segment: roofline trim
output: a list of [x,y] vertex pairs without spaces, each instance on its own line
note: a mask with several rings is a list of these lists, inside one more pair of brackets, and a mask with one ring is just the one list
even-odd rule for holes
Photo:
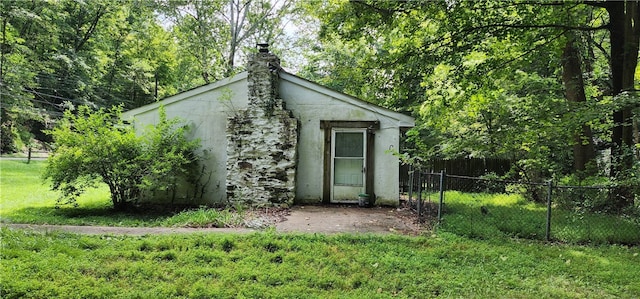
[[123,116],[127,118],[131,118],[136,115],[147,112],[151,110],[156,109],[162,105],[168,105],[190,97],[196,96],[209,91],[246,79],[248,77],[248,73],[246,71],[220,80],[215,82],[204,85],[185,91],[176,94],[165,98],[154,103],[149,104],[123,112]]
[[415,127],[415,119],[412,117],[389,109],[360,99],[341,92],[337,91],[300,77],[281,70],[279,77],[295,84],[303,86],[336,99],[352,104],[375,113],[384,115],[385,116],[397,120],[400,127]]

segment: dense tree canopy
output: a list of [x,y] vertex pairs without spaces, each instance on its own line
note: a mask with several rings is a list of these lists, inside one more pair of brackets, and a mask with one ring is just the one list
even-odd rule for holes
[[[15,150],[17,140],[27,144],[39,130],[61,116],[64,111],[81,104],[100,107],[123,104],[126,109],[141,106],[166,96],[242,71],[243,60],[257,42],[270,42],[274,52],[305,53],[300,75],[391,109],[411,114],[419,120],[416,128],[408,133],[409,152],[414,156],[451,158],[462,157],[495,157],[515,160],[514,174],[536,181],[557,176],[602,176],[627,186],[640,186],[640,134],[638,130],[640,111],[638,52],[640,33],[640,9],[637,1],[420,1],[340,0],[318,1],[271,0],[124,0],[115,5],[106,0],[78,1],[27,1],[9,0],[0,2],[0,77],[2,152]],[[303,18],[308,22],[294,29],[298,43],[290,42],[291,20]],[[629,205],[638,191],[621,189],[621,205]],[[283,54],[284,64],[290,58]]]
[[271,1],[261,0],[211,0],[207,1],[193,0],[160,2],[162,4],[160,12],[173,24],[173,32],[178,41],[182,53],[197,62],[191,71],[200,75],[202,80],[207,83],[213,82],[236,72],[237,62],[241,56],[254,49],[256,44],[271,41],[282,35],[284,21],[286,16],[292,12],[292,0],[275,0]]
[[[273,42],[282,34],[283,26],[293,8],[291,1],[246,0],[164,1],[123,0],[116,3],[106,0],[76,1],[72,0],[52,1],[32,1],[8,0],[0,2],[0,80],[2,153],[16,151],[21,140],[28,144],[32,137],[61,116],[64,111],[79,105],[87,105],[97,108],[123,104],[126,109],[137,107],[178,92],[217,80],[238,71],[237,64],[242,61],[245,54],[255,48],[255,42]],[[42,133],[37,139],[47,139]]]
[[109,1],[4,1],[0,2],[1,26],[0,86],[2,94],[2,118],[3,138],[3,152],[11,149],[11,135],[21,131],[32,129],[24,126],[34,122],[43,123],[59,118],[64,110],[79,105],[89,105],[95,107],[105,107],[121,103],[130,108],[151,102],[158,98],[176,92],[176,84],[173,80],[177,56],[170,36],[155,20],[152,3],[145,1],[122,1],[116,6]]
[[[319,9],[312,3],[306,9],[321,21],[319,51],[311,57],[305,75],[347,92],[393,109],[410,112],[419,119],[419,126],[409,133],[415,154],[428,157],[500,157],[514,160],[519,174],[534,181],[560,175],[608,175],[631,186],[640,186],[638,165],[639,149],[638,123],[640,102],[638,90],[640,75],[637,64],[640,12],[636,1],[610,1],[590,3],[568,1],[546,2],[514,1],[448,1],[410,2],[388,1],[329,1]],[[633,203],[632,188],[619,193],[624,206]]]

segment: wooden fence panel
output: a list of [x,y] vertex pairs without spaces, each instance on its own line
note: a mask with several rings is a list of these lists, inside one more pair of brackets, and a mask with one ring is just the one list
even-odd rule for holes
[[[506,174],[511,169],[511,161],[507,159],[484,158],[462,158],[458,159],[432,159],[427,162],[425,167],[421,170],[425,172],[438,173],[444,170],[446,174],[453,175],[475,177],[480,177],[490,173],[493,173],[499,176]],[[400,188],[401,192],[407,192],[409,185],[409,173],[411,166],[402,164],[399,169],[400,173]],[[475,189],[472,185],[459,179],[447,182],[447,188],[451,190],[466,191],[470,192]]]

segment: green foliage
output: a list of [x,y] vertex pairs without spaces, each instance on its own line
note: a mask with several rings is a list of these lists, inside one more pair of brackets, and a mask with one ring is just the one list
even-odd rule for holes
[[160,24],[154,13],[154,4],[149,1],[124,0],[115,5],[106,0],[83,1],[64,0],[60,1],[1,1],[0,9],[0,94],[2,98],[1,113],[2,152],[13,151],[11,141],[16,140],[23,130],[38,135],[38,129],[29,127],[29,122],[36,120],[46,124],[60,117],[64,108],[82,105],[105,107],[123,104],[127,108],[137,107],[194,86],[194,82],[176,76],[181,71],[177,66],[178,51],[171,36]]
[[[146,191],[162,191],[173,190],[177,188],[182,179],[198,188],[197,187],[200,171],[198,162],[201,158],[197,156],[195,151],[200,147],[200,140],[189,140],[188,135],[190,128],[177,118],[171,119],[167,119],[166,113],[164,108],[160,106],[159,113],[159,120],[157,124],[149,126],[143,134],[141,143],[142,147],[142,155],[140,159],[143,161],[142,166],[144,169],[141,184],[142,189]],[[195,197],[197,192],[193,192]]]
[[[319,6],[310,3],[303,7],[320,20],[320,42],[309,56],[311,64],[303,71],[303,75],[367,100],[393,109],[412,113],[417,118],[417,126],[407,133],[406,149],[412,156],[446,158],[475,157],[502,158],[514,160],[512,178],[522,178],[530,182],[538,182],[573,173],[574,144],[593,142],[599,152],[621,142],[612,139],[612,129],[625,125],[631,133],[631,119],[613,121],[613,112],[637,107],[637,99],[611,91],[611,78],[622,78],[610,64],[613,49],[605,26],[609,23],[607,4],[562,2],[553,4],[515,1],[433,1],[426,3],[394,1],[328,1]],[[563,60],[562,51],[570,38],[575,38],[583,69],[577,73],[584,77],[586,101],[571,102],[566,99],[566,88],[561,80]],[[612,180],[626,181],[639,156],[636,150],[633,162],[614,150],[611,163],[602,158],[593,174],[603,174],[608,169],[624,169],[621,174],[612,175]],[[634,192],[628,191],[616,200],[629,204],[628,196]],[[593,136],[578,135],[587,127]],[[628,110],[625,114],[637,116],[637,111]],[[632,11],[634,2],[629,1],[628,9]],[[621,1],[610,6],[626,6]],[[638,43],[631,40],[628,50]],[[624,164],[617,164],[615,160],[625,160]],[[632,57],[628,65],[636,65]]]
[[286,17],[292,13],[292,1],[287,0],[276,3],[266,0],[244,2],[237,0],[181,1],[155,1],[121,0],[115,5],[109,0],[78,1],[72,0],[48,1],[24,1],[8,0],[0,2],[0,96],[2,100],[0,107],[0,149],[2,153],[20,150],[14,143],[23,131],[38,134],[37,129],[28,126],[29,121],[37,120],[46,125],[61,116],[65,108],[83,105],[95,107],[109,107],[123,104],[125,109],[135,108],[191,88],[215,81],[243,69],[233,63],[255,50],[255,42],[272,42],[272,50],[283,51],[289,46],[282,36]]
[[124,211],[113,211],[113,207],[109,203],[109,188],[103,183],[99,183],[97,188],[88,190],[74,201],[78,206],[58,206],[54,209],[53,199],[60,195],[50,189],[43,183],[41,177],[47,166],[47,162],[41,161],[32,161],[29,165],[23,161],[11,160],[0,160],[2,175],[0,182],[0,214],[1,222],[14,223],[65,225],[81,225],[135,227],[234,227],[244,226],[247,215],[240,206],[230,209],[201,208],[181,210],[170,206],[146,206],[136,209]]
[[220,0],[198,1],[189,0],[187,1],[157,1],[158,11],[171,20],[171,31],[179,49],[182,54],[180,58],[184,62],[180,66],[184,71],[178,75],[203,83],[210,83],[239,72],[243,67],[236,64],[238,59],[254,51],[256,43],[266,42],[277,48],[279,43],[276,37],[282,35],[285,22],[285,17],[291,13],[293,1],[287,0],[274,3],[264,0],[249,1],[245,2],[237,0]]
[[29,297],[143,297],[233,298],[240,297],[283,298],[371,298],[464,297],[511,297],[524,298],[557,297],[575,298],[588,297],[637,297],[640,293],[636,282],[638,275],[638,248],[617,246],[603,247],[588,247],[557,244],[552,246],[527,241],[486,241],[469,239],[445,233],[430,237],[379,236],[369,235],[312,235],[259,233],[246,235],[220,234],[207,234],[156,236],[88,236],[54,233],[45,234],[1,229],[0,234],[3,240],[1,281],[3,281],[2,298]]
[[199,146],[199,140],[188,141],[186,135],[187,127],[181,125],[178,120],[167,120],[164,110],[160,109],[160,122],[154,127],[149,129],[141,136],[137,136],[133,128],[125,124],[121,117],[121,107],[115,107],[109,110],[101,109],[95,112],[85,106],[80,106],[76,114],[66,110],[64,119],[50,132],[56,144],[49,158],[44,177],[51,180],[52,189],[61,191],[62,195],[58,202],[62,204],[74,204],[77,197],[88,188],[96,186],[98,182],[105,183],[109,188],[114,209],[124,209],[129,204],[140,200],[145,192],[160,190],[171,190],[178,187],[179,178],[193,176],[193,169],[197,166],[198,158],[194,152]]
[[561,208],[569,210],[574,210],[578,212],[612,212],[609,198],[612,187],[607,177],[593,177],[581,178],[575,175],[571,175],[561,179],[557,184],[561,186],[576,186],[580,187],[584,186],[586,188],[577,188],[567,187],[559,188],[553,193],[554,202]]
[[102,181],[109,186],[114,207],[119,208],[129,200],[136,200],[140,195],[140,175],[136,174],[142,153],[141,144],[132,128],[127,127],[120,118],[121,108],[114,108],[110,110],[101,109],[94,113],[88,106],[81,106],[75,115],[71,110],[67,110],[63,119],[50,133],[55,142],[53,151],[50,155],[44,178],[51,180],[53,190],[62,190],[62,195],[58,202],[62,204],[69,203],[75,203],[77,197],[90,187],[95,187],[98,181]]

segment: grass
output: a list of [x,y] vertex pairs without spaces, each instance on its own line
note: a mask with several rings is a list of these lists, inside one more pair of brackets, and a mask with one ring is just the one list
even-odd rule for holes
[[[1,179],[0,184],[0,216],[2,222],[42,224],[129,226],[210,227],[241,226],[244,218],[233,210],[224,210],[204,208],[181,211],[155,210],[145,210],[137,212],[115,212],[112,208],[106,186],[88,192],[78,200],[79,207],[64,206],[56,209],[55,204],[58,193],[49,190],[48,185],[42,181],[41,174],[46,165],[46,161],[33,161],[28,165],[24,161],[0,160]],[[446,205],[442,230],[449,232],[475,238],[487,239],[500,238],[522,238],[543,240],[545,236],[546,222],[546,207],[526,200],[518,194],[478,194],[447,191],[445,198]],[[554,240],[562,242],[600,244],[640,244],[640,220],[630,217],[626,218],[603,214],[577,213],[555,208],[552,214],[551,236]],[[482,213],[481,207],[485,207],[488,213]]]
[[223,210],[203,208],[184,211],[175,211],[163,209],[149,209],[141,211],[115,212],[112,207],[107,186],[102,186],[96,189],[90,189],[77,200],[79,207],[67,206],[56,207],[56,203],[59,193],[50,190],[48,184],[42,180],[41,175],[46,165],[46,161],[32,161],[28,165],[25,161],[13,160],[0,160],[0,221],[7,223],[89,225],[120,226],[134,227],[145,226],[192,226],[215,227],[236,226],[242,224],[243,218],[232,210]]
[[[443,227],[437,234],[421,237],[361,235],[276,234],[270,231],[245,235],[227,234],[201,234],[152,236],[78,235],[54,232],[42,233],[26,230],[0,229],[0,298],[398,298],[459,297],[468,298],[635,298],[640,297],[640,248],[620,245],[588,246],[557,243],[547,244],[522,238],[540,238],[543,232],[545,211],[543,207],[529,203],[514,195],[465,194],[448,192],[446,196],[446,210]],[[139,226],[194,226],[221,225],[238,221],[237,214],[227,210],[199,209],[166,215],[150,213],[114,213],[110,208],[107,189],[94,190],[79,200],[80,207],[54,209],[56,194],[39,180],[46,162],[0,161],[1,170],[0,193],[2,222]],[[554,238],[580,240],[595,235],[597,225],[620,227],[635,221],[602,216],[554,213]],[[591,224],[585,228],[575,225],[579,221]],[[480,206],[486,206],[488,213],[481,213]],[[637,232],[630,240],[635,240],[640,236]]]
[[[445,208],[442,229],[448,232],[475,238],[486,239],[511,237],[544,240],[546,231],[546,206],[527,201],[520,194],[483,194],[463,193],[455,191],[448,191],[445,195]],[[551,220],[551,238],[556,241],[580,244],[584,243],[597,244],[621,244],[636,245],[640,244],[640,222],[638,218],[594,213],[581,213],[553,208]]]
[[415,298],[440,297],[485,298],[632,298],[640,296],[640,285],[637,280],[640,275],[640,248],[619,246],[591,247],[564,245],[546,245],[533,241],[498,241],[470,239],[445,233],[430,237],[355,235],[276,234],[267,232],[244,235],[210,234],[150,236],[93,236],[13,230],[4,228],[0,232],[2,243],[0,281],[2,298],[294,298]]

